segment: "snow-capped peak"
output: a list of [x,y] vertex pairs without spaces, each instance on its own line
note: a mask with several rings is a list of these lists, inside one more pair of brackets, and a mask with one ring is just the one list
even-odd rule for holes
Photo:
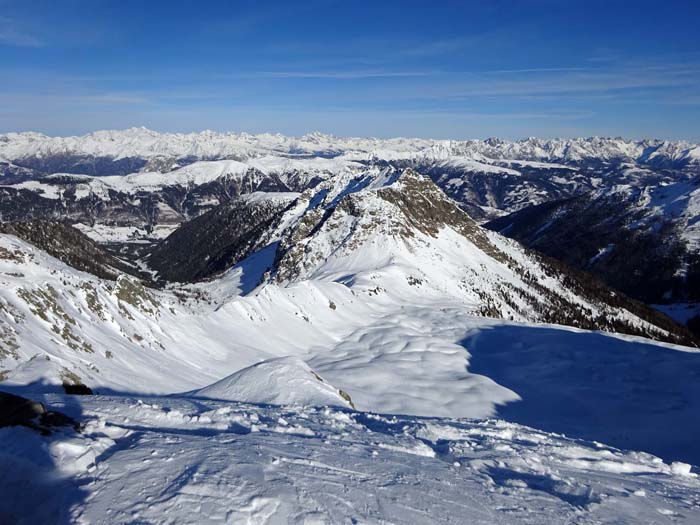
[[0,136],[0,156],[12,160],[39,155],[44,157],[64,154],[119,158],[149,158],[160,157],[209,159],[237,158],[241,159],[273,154],[291,155],[328,153],[334,155],[349,154],[371,156],[378,158],[395,158],[408,155],[429,156],[439,151],[475,159],[479,158],[525,160],[556,162],[590,159],[615,160],[631,160],[643,162],[686,164],[698,161],[697,144],[680,141],[643,140],[639,141],[599,137],[564,139],[541,139],[532,137],[517,141],[510,141],[494,138],[483,140],[436,140],[413,138],[380,139],[376,138],[342,138],[317,132],[298,137],[289,137],[278,134],[221,133],[210,131],[195,133],[159,133],[142,127],[123,130],[98,131],[83,136],[51,137],[36,132],[10,133]]

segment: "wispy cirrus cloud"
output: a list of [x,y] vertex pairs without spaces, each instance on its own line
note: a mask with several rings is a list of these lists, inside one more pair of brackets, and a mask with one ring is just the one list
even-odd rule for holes
[[371,70],[356,70],[338,71],[328,70],[306,71],[301,70],[297,71],[291,70],[285,71],[266,71],[246,73],[241,73],[236,76],[248,78],[279,78],[322,79],[351,80],[358,79],[385,78],[429,77],[441,74],[443,72],[437,71],[423,71],[419,70],[413,71]]
[[403,57],[420,58],[425,58],[438,56],[457,52],[473,46],[485,37],[481,35],[476,35],[472,36],[432,40],[427,40],[409,43],[397,52]]
[[488,73],[499,74],[542,73],[553,73],[572,72],[591,71],[595,68],[585,67],[536,67],[535,68],[488,70],[483,72]]
[[32,30],[22,25],[18,20],[8,17],[0,16],[0,45],[6,45],[18,47],[31,47],[36,48],[44,46],[44,41],[34,34]]
[[71,77],[40,70],[18,69],[0,89],[0,102],[11,94],[31,93],[42,97],[42,90],[36,87],[51,85],[51,95],[67,102],[77,97],[89,104],[132,104],[175,103],[194,104],[212,101],[225,104],[265,97],[271,104],[288,102],[311,104],[315,107],[340,101],[349,106],[413,107],[413,102],[420,101],[433,107],[443,107],[453,110],[455,106],[489,100],[510,103],[540,102],[553,104],[566,101],[596,105],[618,101],[628,104],[637,101],[651,101],[656,104],[693,105],[700,95],[700,64],[659,64],[648,62],[643,65],[622,64],[611,67],[542,67],[464,71],[453,71],[425,69],[401,70],[385,68],[339,70],[330,68],[217,71],[202,69],[165,69],[159,73],[170,78],[189,79],[174,86],[153,85],[142,81],[149,76],[140,70]]
[[155,100],[143,94],[129,93],[106,93],[90,92],[64,93],[42,93],[0,92],[0,108],[6,109],[13,108],[43,108],[47,109],[59,107],[72,109],[103,107],[126,107],[131,106],[136,107],[151,104]]

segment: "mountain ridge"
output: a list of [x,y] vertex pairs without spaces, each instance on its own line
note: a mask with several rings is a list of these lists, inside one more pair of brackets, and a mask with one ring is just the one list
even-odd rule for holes
[[[628,140],[620,138],[603,137],[542,139],[533,137],[513,141],[491,138],[483,140],[444,140],[413,138],[391,138],[387,139],[351,137],[343,138],[317,133],[294,137],[278,134],[218,133],[207,131],[196,133],[160,133],[142,128],[99,131],[80,136],[52,137],[34,132],[8,133],[0,136],[0,158],[9,161],[33,157],[40,159],[59,154],[74,154],[97,157],[111,157],[116,159],[166,157],[173,157],[211,160],[226,158],[242,160],[268,153],[282,153],[292,156],[322,154],[336,156],[344,152],[351,152],[381,155],[383,151],[393,151],[394,158],[410,156],[417,151],[424,155],[436,158],[457,154],[475,158],[511,158],[515,160],[550,160],[563,159],[575,161],[593,157],[609,160],[624,159],[657,166],[668,163],[679,165],[700,164],[700,145],[685,141],[673,141],[657,139]],[[39,162],[30,167],[37,168],[43,164]]]

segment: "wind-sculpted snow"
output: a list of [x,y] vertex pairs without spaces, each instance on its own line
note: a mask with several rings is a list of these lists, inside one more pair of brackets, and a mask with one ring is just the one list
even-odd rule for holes
[[193,392],[195,396],[213,399],[284,405],[319,406],[327,405],[345,407],[352,407],[352,402],[348,395],[329,384],[298,357],[284,357],[275,359],[266,360],[241,370],[213,384]]
[[83,432],[59,431],[45,437],[20,427],[0,429],[0,469],[14,474],[0,478],[0,506],[5,520],[74,522],[100,524],[125,523],[395,523],[399,524],[458,523],[490,524],[499,523],[575,524],[614,523],[697,523],[700,518],[700,481],[689,464],[664,462],[648,454],[614,449],[599,443],[575,440],[501,420],[463,420],[407,417],[320,407],[296,409],[177,397],[130,396],[77,398],[68,396],[46,396],[42,398],[51,409],[63,411],[84,424]]

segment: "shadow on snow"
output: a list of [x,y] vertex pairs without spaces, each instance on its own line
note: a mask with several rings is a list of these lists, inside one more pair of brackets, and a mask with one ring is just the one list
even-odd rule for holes
[[523,399],[498,408],[497,415],[504,419],[548,431],[589,440],[596,440],[619,448],[646,451],[668,460],[678,460],[700,465],[700,447],[697,440],[700,427],[700,353],[680,351],[649,343],[630,341],[598,333],[584,333],[552,328],[509,325],[483,329],[460,342],[471,354],[469,371],[486,376],[517,393]]
[[[21,426],[0,428],[0,470],[3,474],[0,478],[0,523],[6,524],[33,523],[48,523],[60,525],[72,523],[70,510],[84,501],[89,493],[80,486],[80,481],[73,477],[61,475],[49,450],[52,445],[61,441],[68,440],[75,436],[75,430],[69,427],[56,428],[48,435],[43,435],[36,430]],[[39,384],[17,388],[7,385],[2,385],[1,391],[12,393],[44,403],[48,409],[62,412],[78,420],[81,420],[82,410],[78,401],[72,396],[62,396],[62,402],[58,404],[45,402],[45,396],[26,392],[34,388],[40,388]]]

